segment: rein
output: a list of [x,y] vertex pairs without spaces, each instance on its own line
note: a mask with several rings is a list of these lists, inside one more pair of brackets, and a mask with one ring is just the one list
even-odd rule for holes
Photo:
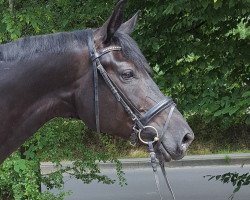
[[[151,163],[155,177],[156,186],[161,199],[163,200],[160,190],[159,183],[159,178],[157,172],[157,162],[153,144],[157,142],[160,143],[162,137],[166,131],[169,125],[171,117],[174,111],[175,105],[172,99],[168,97],[166,97],[161,101],[155,105],[151,108],[143,115],[137,110],[133,103],[129,101],[112,80],[109,76],[107,72],[102,65],[99,58],[108,53],[114,51],[120,51],[123,49],[118,46],[113,46],[107,47],[98,52],[95,47],[93,36],[93,32],[92,29],[89,35],[88,33],[88,47],[93,67],[94,89],[95,113],[95,117],[96,131],[100,134],[100,121],[99,114],[100,116],[99,103],[98,73],[98,71],[108,86],[118,102],[120,102],[124,109],[128,114],[134,123],[133,130],[130,138],[131,140],[131,145],[136,145],[138,138],[143,143],[147,145],[149,150]],[[170,107],[170,111],[167,118],[165,123],[161,132],[161,138],[156,128],[152,126],[147,125],[151,120],[154,117],[162,111]],[[145,141],[141,136],[142,131],[147,129],[151,129],[155,134],[155,138],[151,141]],[[167,185],[172,195],[173,199],[175,199],[175,196],[171,187],[168,180],[165,169],[163,159],[160,159],[160,164],[163,175]]]

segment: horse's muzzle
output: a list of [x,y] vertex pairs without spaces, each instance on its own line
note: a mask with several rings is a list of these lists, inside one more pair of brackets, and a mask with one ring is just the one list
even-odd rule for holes
[[192,133],[187,133],[183,136],[183,138],[178,140],[181,142],[171,141],[169,141],[167,137],[163,137],[161,141],[157,144],[155,146],[157,157],[162,157],[160,158],[165,160],[164,161],[168,162],[172,160],[179,160],[183,158],[186,154],[187,149],[194,139],[194,134]]

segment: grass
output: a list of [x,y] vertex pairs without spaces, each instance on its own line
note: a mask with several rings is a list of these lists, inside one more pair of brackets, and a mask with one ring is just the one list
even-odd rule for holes
[[148,153],[146,149],[147,148],[137,148],[139,149],[132,150],[129,152],[128,157],[131,158],[141,158],[148,157]]
[[218,154],[224,154],[239,153],[250,153],[250,149],[244,149],[240,150],[237,150],[233,151],[227,150],[218,150]]
[[225,161],[228,165],[230,163],[231,157],[229,155],[225,155]]
[[250,150],[248,146],[247,146],[243,143],[225,144],[216,142],[212,142],[204,143],[198,141],[194,141],[191,145],[188,151],[188,154],[191,155],[198,155],[217,154],[224,154],[243,153],[250,153]]
[[[250,153],[250,149],[237,147],[220,147],[216,149],[211,145],[207,145],[201,144],[203,145],[196,145],[192,146],[192,144],[190,148],[188,151],[187,155],[200,155],[219,154],[223,154],[228,155],[226,154],[243,153]],[[136,147],[132,148],[127,152],[122,153],[122,155],[120,155],[120,158],[144,158],[149,156],[147,151],[147,147],[145,146],[143,147]]]

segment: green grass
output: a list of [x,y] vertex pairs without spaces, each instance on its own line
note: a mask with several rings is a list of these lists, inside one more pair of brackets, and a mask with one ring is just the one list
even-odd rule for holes
[[229,154],[246,153],[250,153],[250,149],[235,149],[237,150],[231,149],[232,150],[228,149],[216,149],[205,148],[201,149],[192,149],[188,151],[188,155],[200,155],[217,154]]
[[[211,148],[213,147],[211,146],[205,146],[199,145],[199,148],[195,147],[192,147],[192,144],[190,148],[188,151],[187,155],[200,155],[219,154],[223,154],[228,155],[226,154],[244,153],[250,153],[250,149],[244,149],[232,148],[220,147],[220,149]],[[143,147],[132,147],[128,152],[124,152],[118,157],[123,158],[145,158],[149,156],[148,152],[147,151],[147,147],[145,146]]]
[[250,149],[235,150],[234,152],[232,149],[232,151],[225,149],[227,150],[218,150],[218,154],[224,154],[239,153],[250,153]]

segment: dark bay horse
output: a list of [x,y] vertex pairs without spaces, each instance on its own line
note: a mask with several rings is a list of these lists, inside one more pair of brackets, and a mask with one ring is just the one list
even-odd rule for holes
[[[159,133],[160,141],[154,146],[160,156],[164,157],[166,161],[173,159],[181,159],[184,155],[187,148],[194,138],[192,131],[179,111],[168,105],[170,100],[162,94],[150,76],[151,70],[147,62],[134,41],[129,35],[133,32],[139,14],[134,15],[131,19],[122,23],[124,2],[120,0],[109,19],[100,28],[71,32],[66,32],[34,37],[27,37],[11,43],[0,45],[0,163],[31,136],[46,122],[55,117],[64,117],[80,119],[91,129],[98,130],[129,139],[136,128],[143,131],[144,140],[151,140],[154,134]],[[168,126],[166,130],[163,128],[168,120]],[[96,74],[101,70],[102,76]],[[152,127],[146,130],[145,126]],[[97,66],[99,71],[95,71]]]

